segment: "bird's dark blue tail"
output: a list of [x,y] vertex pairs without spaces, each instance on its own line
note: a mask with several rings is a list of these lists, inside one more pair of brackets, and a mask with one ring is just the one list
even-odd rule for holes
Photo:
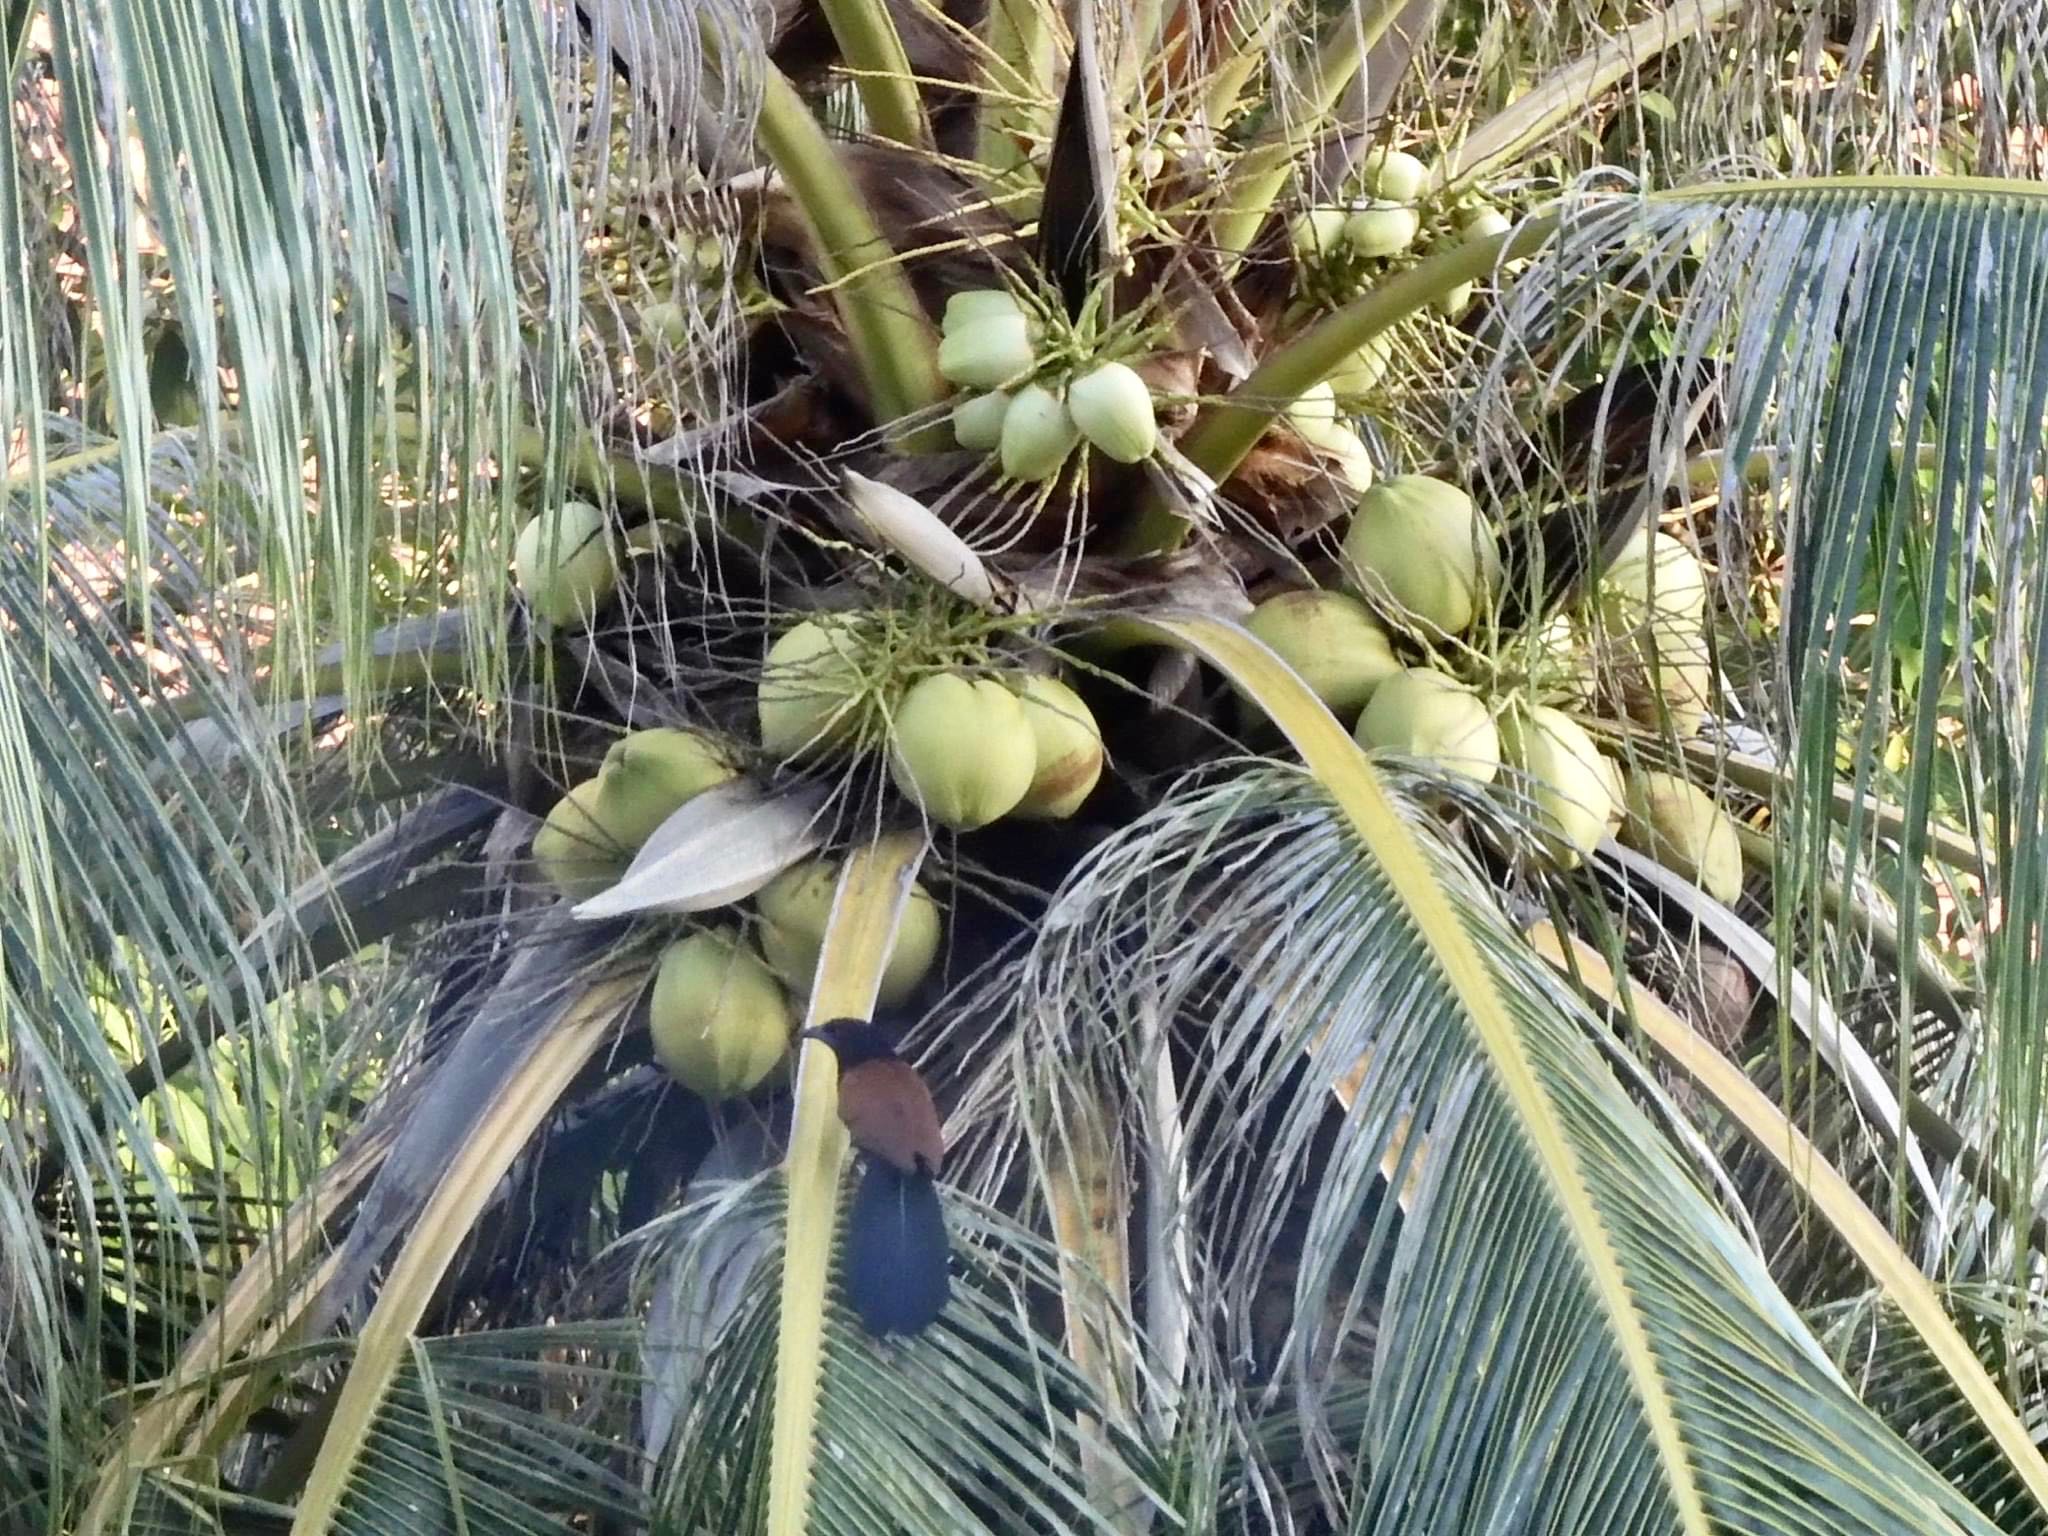
[[948,1240],[939,1196],[931,1178],[918,1174],[905,1174],[877,1160],[869,1159],[849,1213],[844,1262],[844,1280],[847,1299],[870,1334],[914,1333],[931,1324],[949,1299]]

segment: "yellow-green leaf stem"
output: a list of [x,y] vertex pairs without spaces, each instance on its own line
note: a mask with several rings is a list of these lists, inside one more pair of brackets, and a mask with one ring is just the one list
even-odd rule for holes
[[1025,162],[1028,146],[1048,143],[1058,105],[1055,82],[1058,59],[1055,10],[1046,0],[992,0],[986,24],[989,94],[983,98],[977,156],[982,172],[996,179]]
[[[824,1343],[824,1313],[838,1212],[840,1172],[849,1141],[837,1111],[837,1062],[830,1049],[805,1041],[798,1060],[790,1144],[785,1164],[786,1214],[766,1528],[767,1536],[806,1536]],[[886,838],[846,861],[813,983],[805,1027],[842,1017],[870,1018],[884,965],[923,853],[922,839],[909,835]]]
[[[1933,1286],[1850,1185],[1775,1102],[1675,1013],[1639,988],[1630,989],[1626,1007],[1648,1040],[1738,1123],[1756,1147],[1771,1157],[1856,1255],[1978,1417],[2041,1508],[2048,1509],[2048,1467],[2032,1437],[1969,1344],[1955,1328]],[[1606,962],[1585,943],[1572,939],[1569,953],[1556,929],[1544,922],[1529,931],[1535,948],[1601,1000],[1621,1007],[1619,988]]]
[[1290,97],[1282,109],[1282,120],[1263,141],[1238,158],[1223,182],[1212,224],[1212,243],[1220,253],[1232,257],[1242,254],[1267,219],[1300,154],[1320,135],[1357,72],[1366,51],[1375,46],[1399,14],[1406,0],[1379,0],[1362,15],[1340,14],[1318,46],[1309,84],[1298,103]]
[[1682,1529],[1689,1536],[1709,1536],[1711,1527],[1698,1479],[1681,1435],[1676,1409],[1615,1248],[1562,1120],[1474,942],[1360,748],[1299,677],[1266,647],[1240,628],[1201,616],[1155,615],[1148,620],[1165,642],[1194,652],[1219,669],[1285,733],[1313,775],[1337,804],[1431,952],[1444,978],[1464,1006],[1500,1091],[1509,1100],[1583,1258],[1590,1284],[1608,1317],[1618,1354],[1637,1393]]
[[907,146],[929,149],[932,145],[931,131],[908,57],[887,6],[880,0],[818,0],[865,111],[869,129],[879,136]]
[[[1538,248],[1556,227],[1553,215],[1531,220],[1510,234],[1478,237],[1437,252],[1336,311],[1275,352],[1223,400],[1204,409],[1178,447],[1183,456],[1221,484],[1287,406],[1334,371],[1373,338],[1443,295],[1492,271],[1499,259],[1522,256]],[[1188,532],[1189,521],[1155,492],[1124,540],[1126,553],[1161,553],[1177,546]]]
[[[885,424],[932,409],[947,393],[937,371],[935,336],[906,274],[821,127],[785,76],[766,66],[757,133],[764,151],[775,165],[809,228],[845,330],[870,392],[870,404],[878,421]],[[944,436],[936,425],[914,433],[904,445],[916,449],[937,446]]]
[[599,982],[565,1012],[557,1026],[504,1083],[471,1137],[456,1153],[409,1231],[357,1341],[356,1353],[294,1518],[290,1536],[322,1536],[332,1528],[342,1500],[396,1372],[408,1356],[413,1330],[494,1189],[572,1080],[611,1035],[643,979],[635,976]]

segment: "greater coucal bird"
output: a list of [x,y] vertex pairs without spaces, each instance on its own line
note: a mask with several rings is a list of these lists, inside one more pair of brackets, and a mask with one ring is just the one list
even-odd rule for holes
[[887,1035],[867,1020],[838,1019],[802,1032],[832,1050],[839,1064],[839,1114],[866,1163],[849,1215],[843,1268],[846,1296],[869,1334],[916,1333],[936,1319],[949,1297],[949,1244],[934,1180],[943,1162],[942,1128],[930,1092],[917,1072],[897,1055]]

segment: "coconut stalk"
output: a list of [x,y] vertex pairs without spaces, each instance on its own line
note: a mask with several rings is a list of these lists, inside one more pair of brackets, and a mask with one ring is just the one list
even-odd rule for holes
[[990,58],[978,131],[977,158],[984,175],[997,180],[1027,162],[1026,145],[1048,141],[1057,109],[1056,78],[1058,59],[1057,16],[1047,0],[992,0],[986,24],[985,46]]
[[1241,256],[1265,223],[1299,156],[1322,130],[1359,69],[1365,51],[1377,43],[1394,21],[1407,0],[1378,0],[1371,10],[1359,16],[1340,15],[1317,48],[1303,115],[1283,114],[1283,120],[1233,164],[1217,197],[1218,212],[1212,223],[1211,242],[1216,250],[1229,257]]
[[[795,201],[814,240],[822,268],[863,375],[877,422],[883,425],[935,409],[948,393],[936,367],[936,339],[904,269],[847,175],[822,128],[784,74],[767,67],[756,133]],[[900,444],[914,452],[944,447],[944,426],[935,423],[910,432]]]

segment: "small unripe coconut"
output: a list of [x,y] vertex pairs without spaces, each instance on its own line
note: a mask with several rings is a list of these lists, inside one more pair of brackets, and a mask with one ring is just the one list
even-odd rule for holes
[[1381,201],[1398,204],[1412,204],[1419,198],[1427,179],[1427,168],[1420,159],[1407,152],[1381,147],[1368,155],[1360,168],[1361,184],[1370,196]]
[[789,757],[806,750],[823,749],[842,744],[857,733],[861,720],[865,685],[862,673],[860,636],[854,625],[842,619],[803,620],[774,642],[764,661],[756,699],[763,750],[776,757]]
[[796,1021],[781,987],[760,957],[724,932],[701,932],[670,944],[660,958],[650,1004],[650,1023],[654,1058],[682,1084],[709,1103],[748,1093],[765,1081],[787,1054]]
[[952,426],[957,443],[964,449],[987,452],[995,450],[1000,442],[1002,427],[1010,402],[1009,394],[997,391],[984,394],[967,396],[955,405],[952,414]]
[[1104,751],[1099,725],[1086,703],[1068,685],[1048,676],[1029,674],[1012,679],[1035,743],[1035,766],[1031,784],[1011,814],[1023,819],[1056,820],[1070,818],[1093,791],[1104,767]]
[[513,565],[515,580],[534,614],[550,625],[561,627],[591,616],[614,592],[618,576],[605,517],[597,507],[572,500],[534,517],[522,528],[515,543]]
[[1344,552],[1359,573],[1368,597],[1385,598],[1413,623],[1446,634],[1458,634],[1470,626],[1484,594],[1499,581],[1500,563],[1494,533],[1463,489],[1428,476],[1403,475],[1384,480],[1363,495],[1344,542]]
[[1027,319],[1020,313],[986,315],[957,327],[943,338],[938,352],[938,368],[943,377],[956,385],[983,390],[994,390],[1030,373],[1036,359]]
[[1337,399],[1356,398],[1370,391],[1385,374],[1392,361],[1394,346],[1392,333],[1382,332],[1358,348],[1357,352],[1328,377],[1327,381]]
[[1403,671],[1387,635],[1363,603],[1343,592],[1323,590],[1285,592],[1260,603],[1246,622],[1246,628],[1277,654],[1337,716],[1348,721],[1364,708],[1382,683]]
[[[807,995],[814,981],[840,875],[840,865],[829,860],[807,860],[784,872],[755,895],[755,904],[762,918],[761,947],[769,966],[800,995]],[[923,885],[913,883],[880,979],[877,1001],[890,1008],[906,1002],[931,968],[940,946],[942,925],[939,907]]]
[[1431,302],[1438,312],[1448,318],[1455,319],[1464,314],[1471,304],[1476,292],[1476,283],[1467,281],[1435,297]]
[[1555,850],[1565,868],[1575,867],[1605,836],[1613,802],[1608,773],[1591,738],[1572,718],[1549,706],[1524,704],[1508,710],[1499,723],[1503,760],[1526,776],[1522,786],[1542,822],[1558,841]]
[[1374,484],[1375,470],[1363,442],[1356,433],[1347,427],[1340,425],[1330,429],[1314,441],[1314,447],[1338,461],[1338,472],[1353,492],[1361,494]]
[[1326,379],[1311,385],[1286,407],[1285,413],[1290,423],[1301,436],[1312,443],[1318,443],[1341,428],[1341,414],[1332,385]]
[[1699,885],[1708,895],[1725,904],[1733,903],[1740,893],[1742,877],[1741,847],[1734,822],[1712,797],[1685,778],[1668,773],[1646,771],[1630,774],[1626,784],[1627,816],[1621,834],[1623,841]]
[[689,314],[682,305],[667,300],[648,304],[640,312],[641,325],[647,333],[671,347],[680,347],[688,341],[690,332]]
[[1011,315],[1022,316],[1023,311],[1016,297],[1006,289],[973,289],[959,291],[949,296],[942,320],[942,332],[949,334],[978,320],[995,316]]
[[706,790],[737,777],[737,769],[710,737],[684,728],[660,727],[632,732],[611,745],[600,771],[596,813],[615,843],[635,852],[677,809]]
[[1353,213],[1346,219],[1342,233],[1343,242],[1360,258],[1380,258],[1392,256],[1408,249],[1414,242],[1420,230],[1420,217],[1413,208],[1384,204],[1369,207]]
[[1628,635],[1617,671],[1623,705],[1630,717],[1643,725],[1669,729],[1680,739],[1696,734],[1711,709],[1714,691],[1714,670],[1704,633],[1695,620],[1660,616]]
[[1513,228],[1513,223],[1506,215],[1491,207],[1483,207],[1466,215],[1460,222],[1460,231],[1468,239],[1490,238],[1508,234]]
[[1335,207],[1313,207],[1297,216],[1290,228],[1290,240],[1297,258],[1306,264],[1313,264],[1328,258],[1342,246],[1347,215],[1346,210]]
[[1000,462],[1004,474],[1016,480],[1031,482],[1047,480],[1056,474],[1079,442],[1080,434],[1064,402],[1048,389],[1033,383],[1016,392],[1005,416],[1000,442]]
[[1123,464],[1136,464],[1152,454],[1157,438],[1157,424],[1151,394],[1142,377],[1121,362],[1107,362],[1074,379],[1067,390],[1067,410],[1082,436],[1109,458]]
[[1704,610],[1707,594],[1705,575],[1697,560],[1680,541],[1663,532],[1645,529],[1638,532],[1610,564],[1600,579],[1602,614],[1611,631],[1626,632],[1652,619],[1699,619]]
[[593,778],[572,786],[555,804],[533,836],[530,855],[540,875],[564,897],[578,902],[608,889],[623,874],[631,851],[615,839],[600,811],[601,779]]
[[1484,785],[1494,782],[1502,754],[1498,730],[1484,701],[1475,692],[1443,674],[1426,667],[1406,668],[1381,683],[1360,717],[1355,733],[1360,745],[1432,761]]
[[962,831],[986,825],[1015,809],[1031,785],[1036,769],[1036,743],[1019,698],[999,682],[942,672],[923,678],[909,689],[895,711],[890,773],[899,790],[935,821]]

